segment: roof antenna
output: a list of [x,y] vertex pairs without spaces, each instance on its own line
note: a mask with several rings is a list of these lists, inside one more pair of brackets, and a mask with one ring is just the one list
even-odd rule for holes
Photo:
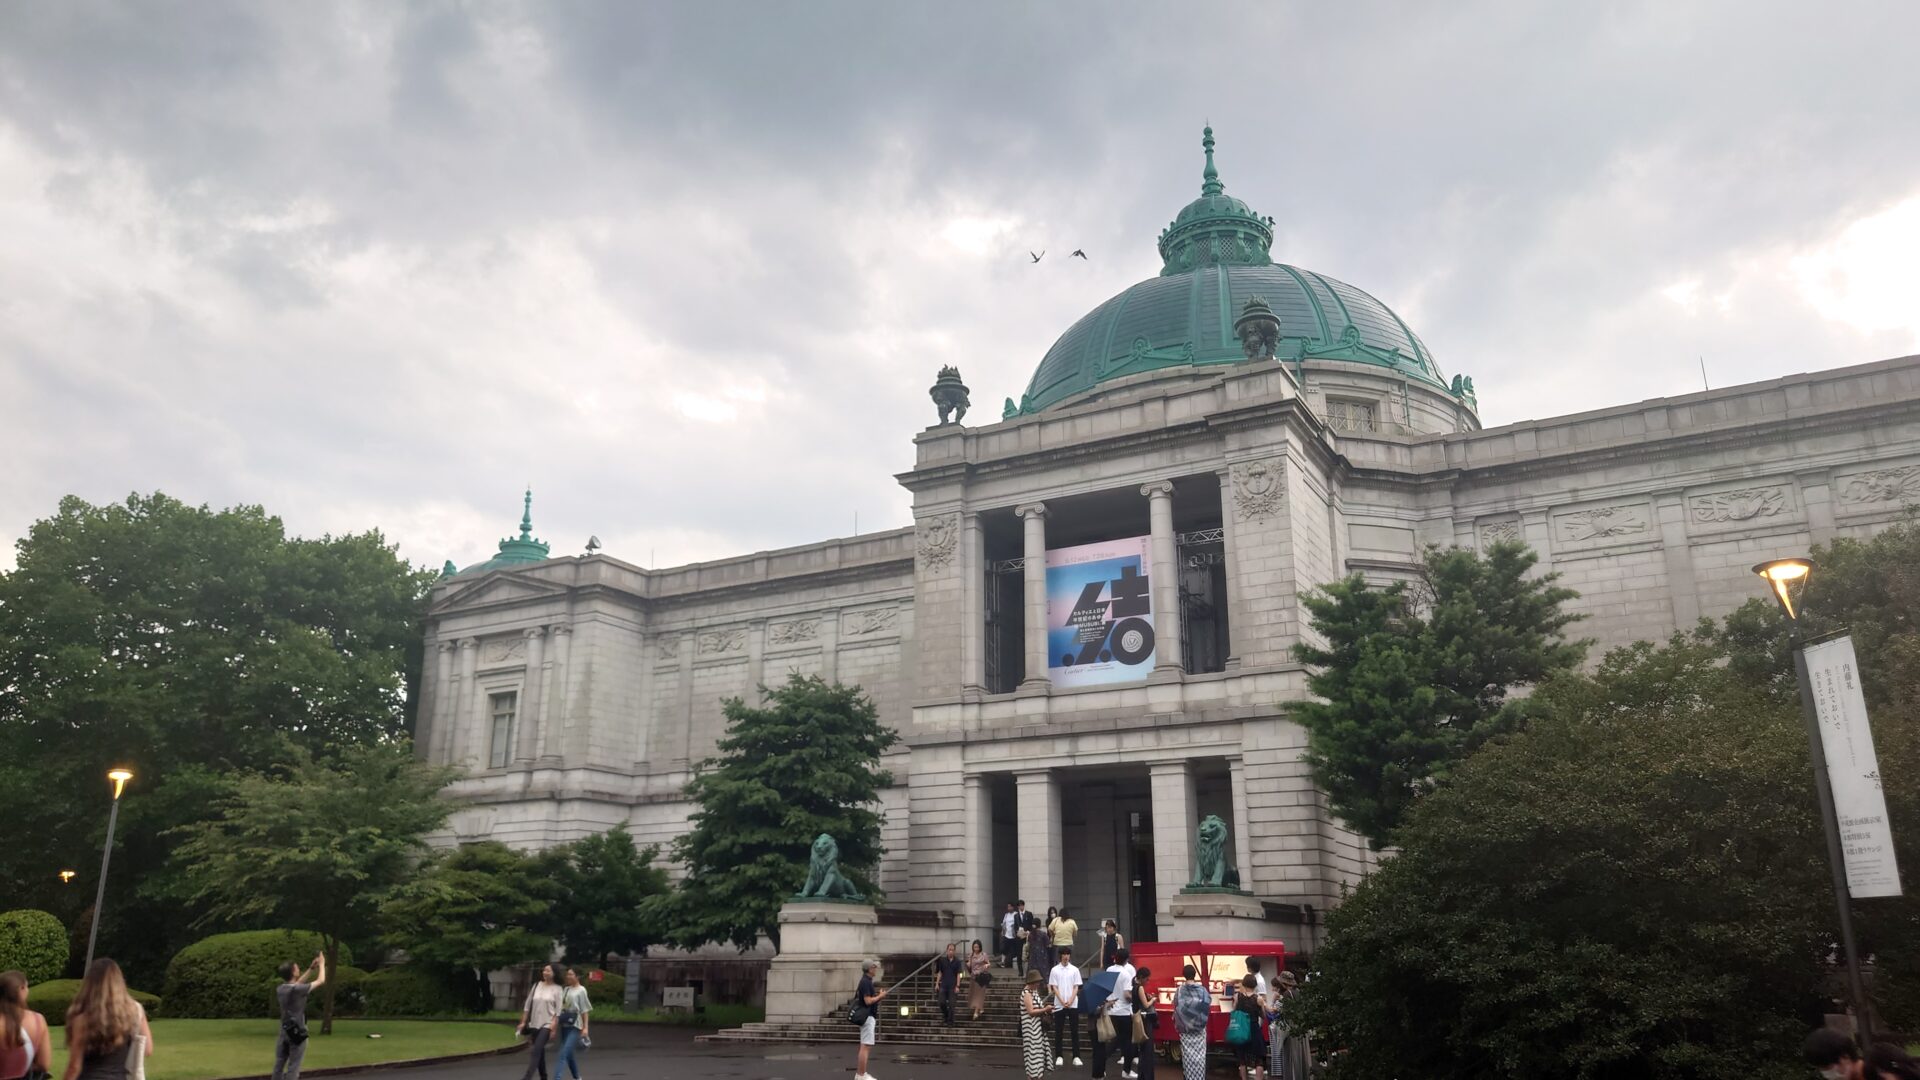
[[1710,385],[1708,382],[1707,373],[1704,362],[1703,354],[1699,359],[1703,384],[1703,390],[1710,390]]

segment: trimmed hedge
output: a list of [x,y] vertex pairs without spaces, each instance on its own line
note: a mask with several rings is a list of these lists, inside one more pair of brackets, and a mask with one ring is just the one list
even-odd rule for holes
[[359,985],[364,1013],[370,1017],[432,1016],[472,1012],[471,995],[446,974],[423,967],[405,965],[378,970],[367,974]]
[[[281,981],[276,969],[290,960],[305,966],[323,947],[317,932],[296,930],[260,930],[215,935],[183,948],[168,965],[163,992],[168,1017],[215,1018],[278,1017],[278,1004],[273,990]],[[338,962],[343,966],[351,964],[351,953],[342,942]]]
[[591,969],[578,969],[583,984],[587,989],[590,1002],[596,1010],[611,1008],[618,1009],[623,1005],[625,981],[624,976],[610,972],[602,972],[601,982],[590,981]]
[[[43,982],[35,982],[30,985],[28,1008],[43,1013],[50,1025],[63,1025],[67,1011],[79,991],[81,979],[59,979]],[[163,1000],[160,996],[130,988],[129,992],[134,999],[141,1004],[150,1017],[159,1013]]]
[[34,984],[57,979],[65,970],[70,955],[67,931],[57,917],[47,912],[33,909],[19,909],[0,913],[0,971],[19,970]]

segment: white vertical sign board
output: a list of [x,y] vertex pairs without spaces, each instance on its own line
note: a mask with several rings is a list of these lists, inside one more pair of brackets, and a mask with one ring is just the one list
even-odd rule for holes
[[1849,894],[1856,898],[1902,896],[1890,825],[1858,671],[1855,650],[1849,635],[1804,648],[1840,835]]

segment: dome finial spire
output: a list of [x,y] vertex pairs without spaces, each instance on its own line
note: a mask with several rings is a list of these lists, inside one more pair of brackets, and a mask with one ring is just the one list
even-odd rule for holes
[[1204,128],[1203,145],[1205,152],[1205,164],[1202,189],[1203,196],[1213,196],[1222,194],[1224,190],[1218,176],[1213,157],[1215,143],[1210,123]]
[[523,502],[523,516],[520,523],[520,540],[530,540],[532,533],[531,518],[531,490],[530,484],[526,490]]

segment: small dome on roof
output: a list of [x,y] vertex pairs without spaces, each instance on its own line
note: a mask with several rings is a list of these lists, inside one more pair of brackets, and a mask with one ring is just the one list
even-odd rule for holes
[[499,541],[497,555],[485,561],[465,568],[453,576],[476,576],[493,570],[545,561],[549,558],[550,547],[546,542],[533,538],[530,515],[531,493],[530,488],[525,492],[519,536],[515,538],[504,538]]

